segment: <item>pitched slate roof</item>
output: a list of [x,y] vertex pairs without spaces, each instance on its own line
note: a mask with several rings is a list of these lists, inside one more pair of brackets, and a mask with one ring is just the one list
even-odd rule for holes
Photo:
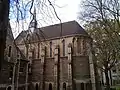
[[[75,21],[72,21],[68,22],[62,23],[62,36],[71,35],[80,34],[84,35],[88,35],[84,29]],[[56,24],[54,25],[53,25],[41,28],[41,29],[48,37],[49,38],[59,37],[61,32],[61,24]]]
[[[63,36],[69,36],[67,35],[72,36],[73,36],[77,34],[78,35],[84,35],[88,36],[88,33],[75,21],[71,21],[63,23],[62,24],[62,34],[61,34],[61,24],[57,24],[53,25],[40,28],[39,28],[36,30],[35,31],[33,34],[34,35],[36,31],[37,33],[37,35],[42,38],[43,36],[47,39],[56,38],[56,37],[60,37],[61,35]],[[20,39],[21,36],[22,38],[26,37],[28,31],[22,31],[18,36],[16,39],[16,41]]]

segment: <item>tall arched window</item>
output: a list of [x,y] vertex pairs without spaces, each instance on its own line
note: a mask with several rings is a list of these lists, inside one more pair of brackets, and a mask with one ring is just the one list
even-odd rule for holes
[[52,90],[52,84],[50,82],[49,86],[49,90]]
[[82,44],[81,46],[82,42],[82,40],[79,36],[79,38],[77,38],[77,53],[80,54],[81,54],[82,50],[81,52]]
[[65,56],[65,40],[62,40],[62,41],[63,46],[62,44],[63,51],[63,56]]
[[81,83],[81,90],[84,90],[84,83]]
[[66,90],[66,83],[63,83],[63,90]]
[[34,90],[38,90],[39,85],[38,84],[37,82],[36,85],[36,89]]
[[40,43],[38,43],[38,49],[37,53],[38,53],[37,57],[39,60],[40,54]]
[[75,38],[73,38],[72,40],[73,50],[73,54],[75,50],[74,49],[75,44],[74,46]]
[[50,42],[50,57],[52,57],[52,42]]
[[7,89],[7,90],[11,90],[11,86],[10,85]]
[[83,54],[86,55],[86,41],[84,37],[83,42]]
[[8,57],[12,56],[11,55],[11,48],[13,47],[9,46]]
[[32,55],[32,59],[35,59],[35,53],[34,48],[32,52],[31,50]]

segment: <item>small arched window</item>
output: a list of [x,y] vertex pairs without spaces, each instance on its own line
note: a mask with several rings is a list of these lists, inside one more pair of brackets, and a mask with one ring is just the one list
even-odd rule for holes
[[38,90],[39,85],[38,84],[37,82],[36,85],[36,89],[34,90]]
[[11,48],[13,47],[9,46],[8,57],[12,56],[11,55]]
[[11,86],[10,85],[7,89],[7,90],[11,90]]
[[13,74],[13,67],[11,65],[9,72],[9,78],[12,78]]
[[49,90],[52,90],[52,84],[50,82],[49,86]]
[[31,70],[31,64],[29,62],[28,67],[28,72],[30,75],[32,71]]
[[66,83],[63,83],[63,90],[66,90]]
[[84,83],[81,83],[81,90],[84,90]]

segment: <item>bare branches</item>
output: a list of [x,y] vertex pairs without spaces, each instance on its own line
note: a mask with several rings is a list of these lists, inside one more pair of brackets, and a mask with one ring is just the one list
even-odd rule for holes
[[91,0],[87,0],[85,1],[83,6],[85,10],[84,10],[81,12],[80,13],[84,14],[82,16],[78,16],[81,18],[84,17],[84,20],[90,21],[97,20],[110,19],[114,19],[118,17],[119,17],[120,13],[119,0],[95,0],[89,1]]
[[60,18],[58,16],[54,6],[53,5],[50,1],[51,0],[48,0],[49,3],[52,7],[56,16],[59,20],[61,25],[61,29],[60,38],[62,35],[62,22]]
[[[14,10],[17,20],[16,19],[17,24],[16,27],[17,25],[16,29],[21,30],[21,28],[25,33],[27,35],[23,36],[25,37],[21,36],[22,40],[26,47],[27,47],[27,44],[31,44],[32,43],[33,45],[32,40],[32,39],[37,38],[38,41],[41,42],[42,42],[42,38],[43,39],[45,40],[47,36],[44,34],[42,30],[38,29],[36,29],[41,26],[40,24],[44,22],[45,23],[49,22],[49,23],[54,21],[53,19],[59,20],[61,24],[61,29],[60,38],[62,35],[62,22],[57,13],[54,4],[49,0],[27,0],[29,1],[19,0],[21,1],[17,2],[14,3],[16,7],[13,8],[15,8]],[[26,23],[29,25],[28,23],[32,23],[34,19],[36,19],[36,22],[34,22],[38,24],[38,27],[36,28],[34,27],[33,26],[34,32],[32,32],[30,28],[26,28],[29,30],[25,31]],[[35,12],[33,12],[33,9],[36,9],[37,12],[35,16]],[[37,18],[33,18],[35,17],[37,17]],[[31,16],[32,18],[30,18]],[[21,27],[22,25],[22,28]],[[31,33],[28,33],[29,32]]]
[[56,16],[59,20],[61,24],[61,20],[58,16],[54,6],[53,5],[50,0],[48,0],[49,4],[51,5],[54,10],[54,12]]
[[[119,44],[119,38],[117,38],[116,34],[114,32],[114,26],[111,25],[114,25],[114,22],[109,20],[108,22],[107,20],[107,24],[109,22],[111,26],[105,27],[106,25],[104,24],[100,21],[92,22],[88,24],[86,29],[87,29],[91,36],[94,40],[94,49],[96,53],[96,59],[98,60],[99,64],[99,68],[102,67],[100,68],[104,67],[108,69],[109,70],[113,67],[114,67],[117,62],[118,61],[120,56],[119,54],[120,50],[118,49],[120,49]],[[100,52],[96,52],[97,49]],[[105,31],[107,30],[108,32]]]

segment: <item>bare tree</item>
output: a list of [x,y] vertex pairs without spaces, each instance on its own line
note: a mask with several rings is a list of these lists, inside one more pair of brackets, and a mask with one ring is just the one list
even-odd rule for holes
[[[108,72],[115,66],[118,61],[119,63],[120,54],[119,56],[120,52],[119,47],[116,47],[119,41],[119,39],[117,39],[115,33],[112,32],[112,37],[111,35],[112,39],[110,39],[108,34],[105,32],[104,28],[105,27],[101,25],[99,21],[95,21],[97,22],[94,22],[90,23],[85,25],[87,26],[85,26],[88,32],[91,36],[93,39],[93,50],[95,51],[95,55],[97,62],[97,66],[101,71],[105,73],[106,83],[106,84],[108,87],[109,89],[110,87],[110,82],[109,84],[110,79],[108,75]],[[110,32],[112,31],[110,30],[109,30]],[[113,40],[114,38],[114,42]]]
[[96,57],[98,61],[98,65],[97,65],[104,73],[105,71],[106,82],[107,90],[110,90],[110,86],[108,74],[108,71],[112,69],[111,68],[115,66],[115,64],[119,59],[119,49],[120,49],[119,45],[120,37],[119,39],[120,25],[120,19],[119,21],[120,15],[120,0],[87,0],[82,4],[83,8],[79,16],[79,20],[80,19],[84,20],[86,24],[86,28],[92,37],[94,42],[94,48],[96,52],[96,50],[99,51],[94,53],[96,53]]

